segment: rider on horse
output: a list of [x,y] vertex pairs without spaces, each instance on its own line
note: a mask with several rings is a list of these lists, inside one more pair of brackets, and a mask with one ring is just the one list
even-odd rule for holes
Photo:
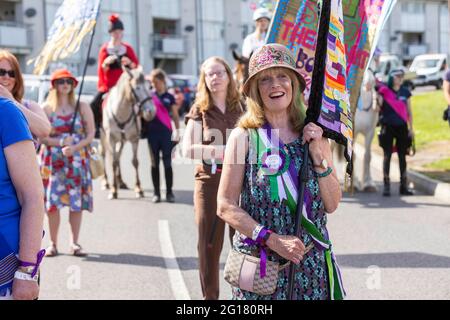
[[245,38],[243,44],[242,53],[244,57],[249,58],[254,51],[265,44],[265,39],[269,26],[271,18],[271,14],[270,11],[264,8],[259,8],[254,12],[253,19],[256,25],[256,30]]
[[122,41],[123,36],[124,26],[122,22],[117,14],[114,14],[109,17],[109,25],[108,30],[111,36],[111,39],[101,47],[98,58],[98,93],[91,103],[91,107],[95,116],[96,130],[96,135],[98,138],[102,120],[102,105],[104,96],[111,88],[115,86],[123,71],[122,67],[124,66],[133,69],[139,65],[139,62],[134,50],[129,44]]

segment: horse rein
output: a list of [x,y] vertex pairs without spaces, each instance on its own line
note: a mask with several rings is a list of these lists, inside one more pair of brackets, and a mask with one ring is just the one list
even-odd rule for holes
[[[133,120],[134,120],[136,126],[136,130],[138,131],[137,116],[141,111],[143,107],[144,104],[152,99],[151,95],[145,98],[141,101],[135,90],[131,85],[131,82],[130,84],[130,88],[134,98],[136,102],[131,109],[132,109],[132,111],[128,119],[124,122],[120,122],[112,112],[112,115],[114,120],[116,124],[119,128],[123,135],[126,125],[129,123]],[[134,107],[138,105],[138,110],[137,114],[134,110]]]

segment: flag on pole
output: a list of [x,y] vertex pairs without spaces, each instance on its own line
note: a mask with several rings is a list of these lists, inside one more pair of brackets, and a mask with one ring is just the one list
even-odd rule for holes
[[46,43],[41,52],[37,57],[29,61],[28,64],[34,63],[34,74],[42,75],[47,68],[50,62],[66,58],[79,51],[84,37],[92,31],[95,26],[99,10],[101,0],[65,0],[58,9],[55,16],[53,25],[50,28]]
[[330,29],[327,40],[325,80],[323,84],[324,88],[320,110],[312,110],[318,118],[314,119],[323,127],[326,136],[346,146],[346,159],[351,162],[353,131],[352,114],[356,107],[363,75],[373,54],[382,29],[397,0],[341,0],[337,2],[333,0],[279,0],[275,12],[266,41],[268,43],[281,43],[288,47],[297,58],[297,67],[299,71],[305,78],[307,86],[304,93],[305,99],[308,103],[311,89],[313,73],[315,65],[320,12],[320,4],[324,1],[331,2]]
[[383,28],[393,10],[397,0],[343,0],[345,36],[345,42],[347,50],[347,85],[350,91],[350,99],[351,109],[353,113],[356,111],[357,103],[364,74],[374,53]]

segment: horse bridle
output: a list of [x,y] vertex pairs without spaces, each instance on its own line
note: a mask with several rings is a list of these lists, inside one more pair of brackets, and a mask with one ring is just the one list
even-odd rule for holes
[[[140,100],[138,95],[132,85],[129,83],[132,94],[136,102],[132,107],[131,113],[129,118],[124,122],[120,122],[112,112],[112,115],[114,120],[116,124],[119,128],[123,134],[125,128],[127,124],[134,120],[136,126],[136,130],[138,131],[137,116],[142,110],[145,103],[153,99],[150,95],[142,100]],[[136,106],[138,106],[138,111],[137,113],[134,111]]]

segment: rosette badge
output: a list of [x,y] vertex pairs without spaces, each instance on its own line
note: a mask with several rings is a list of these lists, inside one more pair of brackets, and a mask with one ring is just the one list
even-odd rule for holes
[[277,148],[268,148],[262,155],[260,158],[260,174],[271,176],[277,176],[281,175],[286,172],[289,167],[290,163],[290,158],[288,154],[284,150]]

